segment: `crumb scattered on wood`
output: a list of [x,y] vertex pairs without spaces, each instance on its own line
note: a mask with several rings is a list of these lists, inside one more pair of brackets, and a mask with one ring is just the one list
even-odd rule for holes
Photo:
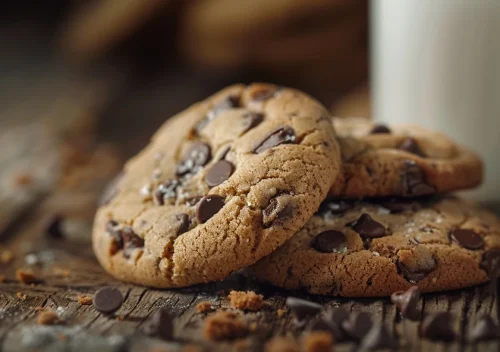
[[312,332],[303,337],[303,344],[302,342],[304,352],[329,352],[333,350],[334,344],[334,340],[332,334],[326,332],[320,331]]
[[299,348],[296,341],[293,338],[289,337],[273,337],[265,346],[265,351],[268,352],[299,352]]
[[79,295],[77,298],[80,305],[91,305],[92,303],[92,298],[88,296],[83,295]]
[[12,261],[14,257],[13,253],[8,250],[2,250],[0,254],[0,263],[4,264],[8,264]]
[[278,318],[282,318],[286,313],[286,310],[284,309],[278,309],[276,313],[277,313]]
[[264,300],[262,295],[258,295],[253,291],[246,291],[248,292],[240,291],[231,291],[228,297],[230,301],[233,308],[251,311],[257,311],[261,309],[264,304]]
[[126,318],[126,316],[122,314],[123,315],[118,315],[116,319],[120,321],[124,321]]
[[16,295],[18,299],[23,300],[23,301],[27,299],[27,295],[22,293],[23,292],[17,292]]
[[49,310],[45,310],[40,312],[37,319],[37,323],[40,325],[54,325],[59,323],[60,321],[59,317],[55,311]]
[[250,332],[254,332],[258,330],[257,329],[258,326],[256,322],[253,322],[249,324],[248,329]]
[[246,336],[247,330],[245,323],[242,321],[232,312],[220,311],[209,317],[205,320],[204,329],[204,334],[207,339],[218,341],[228,339],[235,339]]
[[21,172],[14,175],[14,184],[17,186],[25,186],[29,185],[33,182],[33,178],[29,173],[23,172]]
[[29,270],[17,269],[16,273],[16,277],[18,281],[23,283],[26,284],[32,284],[37,282],[37,279],[33,272]]
[[203,301],[199,303],[198,303],[196,307],[197,312],[200,313],[204,313],[209,312],[213,310],[211,303],[207,301]]

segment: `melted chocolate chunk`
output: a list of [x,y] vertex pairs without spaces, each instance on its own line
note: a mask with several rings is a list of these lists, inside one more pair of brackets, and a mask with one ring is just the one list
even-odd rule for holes
[[418,304],[420,297],[420,292],[417,286],[412,286],[406,291],[400,291],[394,292],[391,296],[391,300],[396,306],[403,317],[413,321],[418,321],[420,317],[420,312],[418,309]]
[[368,332],[372,326],[372,321],[371,317],[368,313],[364,312],[357,311],[353,311],[349,316],[349,318],[342,323],[342,326],[347,333],[350,338],[356,341],[360,341]]
[[196,212],[196,216],[200,224],[203,224],[220,211],[225,205],[225,201],[224,197],[217,195],[207,195],[200,200],[197,206]]
[[157,337],[167,341],[173,340],[173,317],[168,310],[164,307],[162,307],[153,314],[146,322],[143,329],[144,333],[150,336]]
[[348,244],[345,236],[342,232],[334,230],[329,230],[323,232],[319,234],[313,239],[312,246],[318,251],[324,253],[335,253],[342,252],[347,250]]
[[366,335],[361,342],[361,350],[368,350],[391,349],[396,345],[394,340],[390,334],[386,326],[382,324],[378,323],[372,327]]
[[307,318],[315,315],[319,313],[322,309],[322,305],[309,301],[300,299],[293,297],[288,297],[286,300],[286,305],[291,311],[299,322]]
[[102,206],[108,205],[118,194],[119,192],[119,185],[121,181],[124,176],[124,172],[120,172],[113,180],[111,180],[105,188],[99,199],[99,205]]
[[173,179],[162,183],[159,185],[153,194],[153,199],[155,204],[159,205],[163,205],[170,200],[174,200],[177,196],[177,189],[180,184],[178,180]]
[[420,168],[414,161],[410,160],[406,160],[404,163],[404,170],[401,176],[402,190],[402,196],[420,196],[434,194],[436,193],[436,189],[426,183],[423,172]]
[[262,213],[263,215],[263,227],[270,227],[275,222],[279,223],[283,220],[292,216],[295,208],[295,203],[292,196],[286,194],[270,199],[269,203]]
[[182,176],[188,173],[195,173],[209,162],[211,158],[211,151],[210,146],[201,142],[197,141],[192,143],[184,156],[183,160],[178,164],[176,172],[177,176]]
[[484,315],[479,318],[477,322],[472,329],[469,334],[469,341],[473,342],[477,342],[493,340],[500,338],[500,332],[499,328],[490,315]]
[[371,216],[365,213],[364,213],[355,221],[347,225],[357,232],[361,237],[366,238],[375,238],[382,237],[386,235],[386,230],[384,226],[371,218]]
[[124,227],[121,231],[121,235],[123,240],[124,254],[124,256],[127,257],[129,256],[131,251],[137,248],[143,248],[144,246],[144,239],[143,239],[136,234],[131,227],[127,226],[128,227]]
[[225,160],[220,160],[213,165],[207,172],[205,176],[205,180],[206,184],[210,187],[214,187],[224,182],[230,177],[233,172],[234,168],[233,164]]
[[371,134],[389,134],[393,132],[385,125],[381,124],[380,124],[378,124],[374,126],[370,133]]
[[184,213],[180,213],[175,215],[175,218],[177,222],[177,236],[178,236],[188,231],[190,226],[190,219],[188,214]]
[[247,112],[243,117],[243,128],[241,134],[242,135],[258,125],[263,121],[264,117],[264,115],[259,113],[253,112]]
[[481,263],[481,267],[487,272],[490,279],[495,279],[500,277],[500,249],[494,248],[487,251],[483,254]]
[[455,242],[461,246],[465,248],[474,250],[483,248],[484,244],[483,238],[478,234],[472,230],[468,229],[459,229],[461,228],[450,231],[449,236],[451,240]]
[[123,296],[120,291],[120,290],[115,287],[105,287],[98,290],[94,296],[93,300],[93,304],[96,310],[104,314],[110,314],[116,311],[122,306],[123,302]]
[[421,157],[425,157],[424,153],[421,149],[417,141],[413,138],[407,138],[400,144],[399,149],[417,155]]
[[273,132],[262,141],[256,149],[255,147],[254,153],[259,154],[264,152],[274,147],[278,146],[282,144],[286,144],[293,143],[296,139],[294,130],[290,127],[283,127]]
[[446,312],[437,312],[425,316],[420,326],[420,336],[431,340],[440,341],[451,341],[455,339],[455,334],[451,327],[451,317],[450,313]]

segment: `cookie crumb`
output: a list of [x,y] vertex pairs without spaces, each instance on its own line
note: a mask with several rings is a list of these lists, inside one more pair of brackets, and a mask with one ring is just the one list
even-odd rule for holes
[[18,299],[23,300],[23,301],[27,299],[27,295],[22,293],[23,292],[17,292],[16,295]]
[[0,283],[1,283],[5,282],[6,278],[6,276],[4,275],[0,275]]
[[92,298],[88,296],[83,295],[79,295],[77,298],[80,305],[91,305],[92,303]]
[[18,281],[23,283],[25,284],[29,284],[36,283],[37,281],[37,279],[33,272],[29,270],[17,269],[16,272],[16,277]]
[[265,344],[265,351],[268,352],[299,352],[299,349],[296,342],[293,338],[287,337],[275,337]]
[[207,301],[203,301],[199,303],[198,303],[196,307],[197,312],[200,313],[205,313],[210,311],[213,310],[211,303]]
[[312,332],[303,338],[303,348],[304,352],[329,352],[333,350],[334,345],[334,341],[333,337],[330,333],[318,331],[319,332]]
[[0,257],[0,263],[4,264],[8,264],[12,261],[14,257],[12,253],[8,250],[5,250],[1,252]]
[[252,311],[258,311],[263,307],[264,303],[263,296],[257,294],[253,291],[246,291],[248,292],[240,291],[231,291],[228,297],[230,301],[233,308]]
[[37,321],[38,325],[54,325],[59,323],[60,322],[59,317],[55,311],[49,310],[45,310],[47,311],[41,311],[38,316]]
[[33,181],[33,179],[31,175],[26,172],[19,172],[21,173],[17,173],[14,177],[14,184],[17,186],[25,186],[30,185]]
[[286,313],[286,310],[284,309],[278,309],[276,313],[277,313],[278,318],[282,318]]
[[119,315],[118,315],[116,319],[120,321],[124,321],[126,318],[127,317],[123,314]]
[[237,318],[234,313],[228,312],[220,311],[209,317],[205,321],[204,330],[204,334],[206,338],[215,341],[227,339],[234,339],[242,337],[246,335],[247,329],[244,322]]

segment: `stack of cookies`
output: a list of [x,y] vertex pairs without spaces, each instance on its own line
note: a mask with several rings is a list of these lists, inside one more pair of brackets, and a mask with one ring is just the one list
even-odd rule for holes
[[412,126],[383,126],[361,119],[333,119],[327,110],[315,100],[300,91],[267,84],[233,85],[169,119],[152,138],[150,145],[125,165],[124,170],[105,191],[94,225],[93,244],[98,260],[107,271],[119,279],[153,287],[172,288],[220,280],[241,269],[261,280],[288,289],[304,289],[312,293],[350,297],[387,296],[415,285],[423,292],[457,289],[482,283],[497,275],[500,262],[500,222],[494,215],[448,193],[480,185],[482,178],[482,162],[475,154],[441,134]]

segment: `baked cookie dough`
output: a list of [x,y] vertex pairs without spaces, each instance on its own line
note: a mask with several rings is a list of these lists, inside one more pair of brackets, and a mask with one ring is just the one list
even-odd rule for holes
[[390,296],[393,292],[407,289],[416,284],[422,292],[429,292],[458,289],[486,282],[490,271],[500,262],[500,221],[496,216],[465,201],[456,198],[446,197],[418,201],[402,200],[381,200],[377,202],[345,201],[325,201],[320,209],[294,237],[273,253],[248,269],[252,276],[286,289],[304,289],[313,294],[353,297]]
[[483,176],[483,165],[481,159],[473,152],[457,144],[442,133],[430,131],[414,125],[383,126],[362,118],[337,118],[333,120],[334,127],[339,137],[343,160],[342,171],[329,192],[329,197],[342,198],[357,198],[395,196],[410,197],[442,193],[473,188],[481,184]]
[[94,250],[101,265],[112,275],[122,280],[155,287],[179,287],[222,279],[232,272],[254,263],[280,246],[305,224],[318,208],[336,177],[340,166],[340,153],[329,114],[322,105],[299,91],[266,84],[254,84],[249,86],[237,85],[229,87],[172,118],[154,135],[150,144],[142,152],[127,163],[122,174],[104,194],[103,204],[97,212],[93,233]]

